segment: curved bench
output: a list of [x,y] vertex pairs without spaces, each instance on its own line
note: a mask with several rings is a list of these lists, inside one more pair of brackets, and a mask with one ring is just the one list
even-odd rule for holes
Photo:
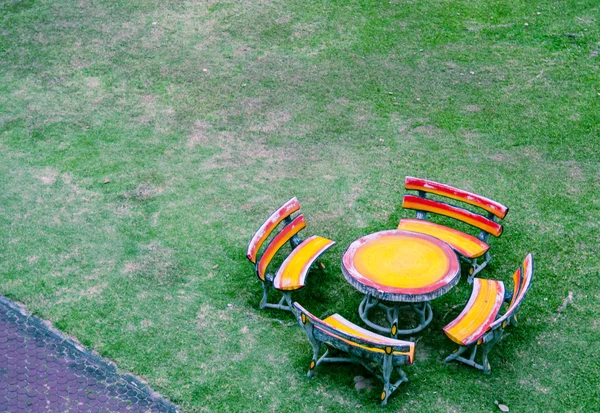
[[[472,283],[474,276],[488,264],[491,258],[487,241],[490,235],[498,237],[502,234],[503,228],[495,219],[503,219],[508,212],[508,208],[500,203],[476,194],[447,185],[428,180],[407,176],[405,180],[405,189],[417,191],[418,196],[408,194],[404,196],[402,206],[406,209],[412,209],[417,211],[416,219],[403,219],[399,222],[398,229],[427,234],[446,242],[459,254],[461,258],[470,264],[468,282]],[[461,231],[442,225],[426,221],[428,212],[449,217],[465,223],[479,229],[480,233],[476,237]],[[487,216],[456,206],[428,198],[426,194],[431,194],[467,204],[479,208],[487,213]],[[482,262],[478,261],[483,256]]]
[[[300,206],[296,198],[292,198],[272,214],[261,226],[252,238],[248,246],[246,255],[254,266],[256,274],[263,286],[263,294],[260,304],[260,308],[272,308],[293,311],[291,296],[291,292],[304,287],[307,274],[313,264],[323,252],[335,244],[335,242],[319,236],[311,236],[303,242],[297,234],[307,226],[304,217],[301,213],[292,218],[292,214],[299,211]],[[268,273],[268,267],[277,253],[289,241],[292,251],[284,261],[275,275]],[[268,302],[268,294],[271,287],[281,291],[282,296],[277,304]],[[278,231],[276,230],[283,221],[284,226]],[[265,248],[261,247],[270,239]]]
[[[300,324],[305,330],[313,349],[313,355],[307,376],[311,377],[315,368],[322,363],[333,362],[347,362],[360,363],[382,381],[384,385],[381,397],[382,405],[386,404],[389,397],[402,383],[408,380],[400,366],[413,364],[414,359],[415,343],[385,337],[362,328],[350,322],[337,313],[323,320],[317,318],[296,302],[294,306],[297,312]],[[345,353],[348,357],[328,357],[331,348]],[[395,370],[399,378],[394,382],[390,382],[391,376]],[[324,354],[319,357],[322,347],[326,347]]]
[[497,281],[485,279],[474,278],[473,289],[469,300],[462,312],[450,323],[443,328],[444,333],[453,341],[461,346],[465,346],[479,339],[495,320],[499,312],[504,301],[505,290],[504,285],[501,281]]
[[[471,296],[466,306],[456,319],[443,328],[444,333],[454,342],[458,344],[459,348],[444,360],[448,362],[455,360],[484,371],[488,375],[492,369],[488,360],[488,354],[493,346],[502,339],[505,328],[510,324],[516,325],[516,313],[531,285],[533,277],[534,266],[532,254],[528,254],[523,263],[522,268],[518,268],[513,276],[514,288],[512,294],[505,294],[504,285],[501,281],[497,281],[475,278]],[[474,361],[478,347],[482,347],[482,360],[481,365]],[[497,317],[504,301],[508,301],[510,297],[510,302],[504,315]],[[471,352],[468,358],[461,356],[467,351]]]

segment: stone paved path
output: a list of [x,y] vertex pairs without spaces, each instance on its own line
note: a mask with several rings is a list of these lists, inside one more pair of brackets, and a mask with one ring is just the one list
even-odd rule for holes
[[65,337],[37,317],[30,315],[8,299],[0,296],[0,412],[20,413],[33,412],[179,412],[176,406],[159,396],[133,376],[118,374],[114,365],[83,348],[72,340]]

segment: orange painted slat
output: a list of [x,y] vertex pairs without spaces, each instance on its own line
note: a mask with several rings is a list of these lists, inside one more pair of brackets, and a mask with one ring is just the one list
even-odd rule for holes
[[497,202],[483,196],[447,185],[424,179],[407,176],[405,179],[405,188],[409,190],[415,190],[427,192],[464,202],[481,208],[493,214],[502,220],[508,212],[509,208]]
[[425,211],[435,213],[456,219],[483,230],[497,237],[501,235],[502,231],[502,225],[488,219],[483,216],[461,208],[456,207],[436,201],[411,195],[405,195],[403,201],[403,208]]
[[516,310],[519,304],[519,298],[520,286],[522,283],[522,273],[521,268],[518,268],[514,275],[513,274],[514,288],[512,298],[508,308],[505,313],[491,324],[489,328],[493,328],[501,324],[511,316]]
[[498,313],[503,302],[504,294],[504,284],[500,281],[475,278],[473,285],[473,290],[470,298],[466,306],[456,319],[443,328],[445,333],[451,340],[460,345],[467,345],[479,339],[490,327]]
[[519,305],[530,288],[533,277],[534,269],[534,265],[532,253],[528,254],[523,263],[523,275],[522,284],[519,292],[519,296],[517,298],[518,303],[515,305]]
[[335,242],[319,236],[313,236],[308,238],[295,248],[282,264],[277,273],[273,282],[273,286],[277,289],[282,290],[295,290],[301,288],[305,285],[305,278],[312,264],[322,253],[335,244]]
[[295,235],[306,226],[306,224],[303,215],[299,215],[289,224],[284,227],[270,243],[262,255],[259,261],[257,272],[258,277],[262,280],[265,280],[266,269],[272,259],[279,249]]
[[247,251],[247,257],[252,263],[256,263],[257,255],[256,257],[258,251],[264,242],[281,221],[293,213],[299,210],[300,206],[298,200],[294,197],[288,201],[276,211],[265,221],[254,235],[249,244]]
[[490,248],[487,244],[479,239],[470,235],[454,229],[428,221],[416,219],[401,219],[397,229],[430,235],[447,243],[456,251],[463,256],[470,258],[476,258],[482,256]]
[[522,272],[521,268],[518,268],[516,272],[513,274],[513,278],[514,286],[513,295],[509,307],[512,307],[513,305],[516,301],[520,291],[522,283]]

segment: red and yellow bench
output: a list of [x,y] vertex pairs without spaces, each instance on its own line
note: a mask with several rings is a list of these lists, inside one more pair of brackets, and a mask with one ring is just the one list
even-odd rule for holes
[[[312,236],[302,241],[297,234],[307,226],[303,214],[292,215],[300,210],[300,205],[296,198],[292,198],[278,209],[265,221],[254,235],[249,243],[246,256],[254,266],[256,274],[263,286],[263,296],[260,302],[260,308],[273,308],[293,311],[290,293],[305,286],[306,276],[311,266],[318,257],[329,248],[335,244],[335,242],[319,236]],[[288,241],[292,249],[291,252],[274,275],[266,271],[277,253]],[[267,302],[270,286],[282,292],[282,297],[277,304]],[[278,231],[280,224],[284,226]],[[266,247],[262,248],[265,243]]]
[[[485,267],[491,259],[488,242],[489,234],[498,237],[502,234],[503,228],[495,219],[504,219],[509,209],[500,203],[476,194],[447,185],[423,179],[411,177],[405,177],[405,189],[418,191],[418,196],[408,194],[404,196],[402,206],[406,209],[412,209],[417,211],[416,219],[403,219],[399,222],[398,229],[430,235],[447,243],[459,254],[461,258],[470,264],[468,281],[471,283],[475,275]],[[461,221],[480,230],[479,234],[474,236],[450,227],[432,222],[427,220],[427,213],[442,215]],[[485,216],[467,209],[426,197],[430,194],[470,205],[485,211]],[[478,262],[482,256],[482,262]]]
[[[389,397],[400,385],[408,380],[400,366],[413,364],[414,359],[415,343],[382,336],[364,329],[350,322],[337,313],[321,321],[297,303],[293,303],[299,319],[299,323],[305,330],[313,349],[313,356],[309,367],[308,376],[311,377],[315,368],[321,364],[329,362],[347,362],[360,363],[382,380],[384,385],[381,397],[382,405],[386,404]],[[329,357],[330,350],[345,353],[346,357]],[[390,381],[392,374],[395,370],[398,377],[394,383]],[[319,356],[324,347],[325,352]]]
[[[532,254],[528,254],[521,267],[513,274],[514,288],[512,294],[505,294],[504,284],[500,281],[475,278],[471,296],[467,304],[460,314],[450,323],[443,328],[445,334],[454,342],[459,345],[458,349],[444,360],[448,362],[455,360],[484,371],[489,374],[491,369],[488,359],[488,353],[495,344],[501,340],[505,329],[510,324],[516,325],[516,312],[530,287],[533,278],[534,266]],[[510,298],[510,302],[504,315],[498,317],[502,304]],[[482,361],[479,365],[475,360],[476,352],[481,346],[482,352]],[[469,357],[463,357],[463,353],[470,351]]]

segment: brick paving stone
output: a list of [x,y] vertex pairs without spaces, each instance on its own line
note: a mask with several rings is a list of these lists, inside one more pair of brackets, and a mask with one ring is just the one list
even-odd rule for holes
[[139,380],[129,374],[119,375],[112,363],[85,349],[38,318],[29,314],[15,303],[0,295],[0,412],[13,413],[58,412],[128,412],[168,412],[176,413],[181,412],[174,404],[156,394]]

